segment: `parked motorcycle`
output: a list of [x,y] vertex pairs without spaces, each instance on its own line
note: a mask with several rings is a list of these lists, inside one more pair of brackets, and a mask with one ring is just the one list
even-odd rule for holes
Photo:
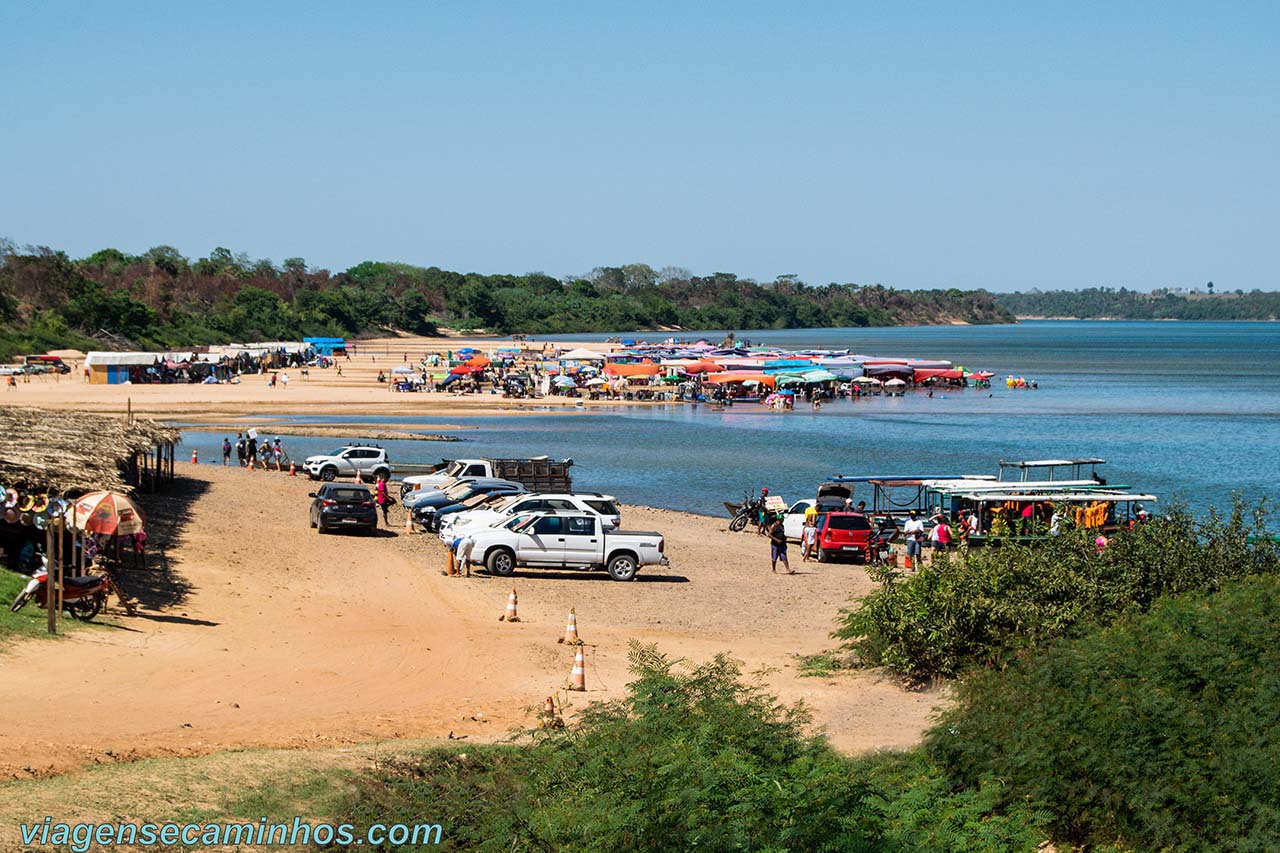
[[748,523],[755,523],[763,509],[763,500],[758,496],[754,496],[749,492],[744,494],[744,502],[736,505],[725,502],[725,506],[734,515],[729,525],[729,530],[733,532],[739,532],[745,529]]
[[[72,617],[82,621],[92,620],[104,607],[111,584],[110,578],[104,575],[87,575],[85,576],[64,578],[62,594],[63,607]],[[46,607],[47,600],[48,576],[47,560],[42,560],[43,564],[16,598],[10,608],[11,612],[19,612],[33,597],[41,608]]]

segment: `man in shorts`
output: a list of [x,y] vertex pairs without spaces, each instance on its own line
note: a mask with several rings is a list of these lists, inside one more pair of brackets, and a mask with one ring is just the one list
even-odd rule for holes
[[925,526],[923,521],[919,517],[915,509],[909,511],[909,519],[903,526],[902,530],[906,540],[906,555],[910,565],[918,565],[921,557]]
[[788,575],[796,572],[790,568],[787,557],[787,542],[782,513],[778,513],[773,518],[767,529],[767,533],[770,543],[771,565],[771,571],[777,573],[777,565],[780,560]]

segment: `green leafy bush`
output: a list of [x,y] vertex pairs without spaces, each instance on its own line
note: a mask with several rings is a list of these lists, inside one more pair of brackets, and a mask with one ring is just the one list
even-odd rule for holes
[[1190,594],[1158,602],[1148,614],[1132,614],[1093,634],[1052,643],[1001,672],[980,672],[960,686],[956,704],[927,737],[927,747],[964,784],[997,775],[1004,784],[1003,801],[1023,800],[1053,814],[1057,837],[1084,844],[1116,842],[1135,850],[1272,850],[1280,848],[1280,578],[1258,577],[1232,582],[1214,595]]
[[1266,511],[1262,504],[1250,515],[1238,500],[1226,518],[1212,512],[1199,519],[1176,507],[1167,517],[1114,536],[1103,554],[1097,554],[1092,533],[1077,531],[1029,545],[1012,544],[951,555],[910,575],[884,572],[882,585],[843,614],[835,635],[865,664],[880,666],[913,680],[955,675],[973,666],[1002,666],[1020,651],[1070,633],[1080,623],[1111,620],[1124,613],[1146,611],[1158,598],[1192,590],[1212,591],[1230,579],[1280,570],[1275,543],[1262,537],[1251,544],[1249,535],[1265,529]]
[[572,730],[541,735],[530,746],[454,754],[433,753],[420,761],[386,767],[360,787],[349,818],[362,823],[432,815],[445,826],[448,842],[460,849],[499,850],[674,850],[679,849],[805,851],[874,849],[880,822],[868,801],[869,787],[851,776],[848,760],[833,751],[822,738],[805,734],[806,715],[800,708],[783,706],[756,687],[742,684],[738,665],[723,655],[685,671],[651,648],[633,648],[633,669],[637,676],[625,699],[588,706]]

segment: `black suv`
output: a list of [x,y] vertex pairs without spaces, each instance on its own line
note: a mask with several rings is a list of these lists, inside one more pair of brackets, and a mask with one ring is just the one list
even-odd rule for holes
[[313,499],[310,509],[310,526],[322,534],[337,529],[351,529],[371,532],[377,529],[377,510],[373,496],[369,489],[361,485],[337,483],[325,483],[318,491],[309,494]]

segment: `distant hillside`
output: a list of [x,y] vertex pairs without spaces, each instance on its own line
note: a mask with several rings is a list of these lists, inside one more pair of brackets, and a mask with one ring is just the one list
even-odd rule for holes
[[1161,289],[1148,293],[1119,288],[1091,288],[1077,291],[1037,291],[996,294],[996,301],[1020,318],[1132,319],[1231,320],[1275,320],[1280,317],[1280,292],[1255,290],[1218,293],[1176,293]]
[[279,265],[220,248],[193,262],[171,247],[159,246],[137,256],[107,248],[79,260],[45,247],[21,248],[0,240],[0,356],[59,347],[174,347],[232,341],[297,339],[305,335],[363,336],[395,329],[430,335],[440,326],[508,333],[608,332],[679,327],[735,329],[1013,322],[1013,316],[985,291],[936,290],[904,291],[876,285],[837,284],[810,286],[789,275],[764,284],[723,272],[699,277],[679,268],[654,269],[644,264],[598,268],[585,275],[561,280],[544,274],[484,275],[370,260],[339,273],[309,267],[302,258],[288,258]]

